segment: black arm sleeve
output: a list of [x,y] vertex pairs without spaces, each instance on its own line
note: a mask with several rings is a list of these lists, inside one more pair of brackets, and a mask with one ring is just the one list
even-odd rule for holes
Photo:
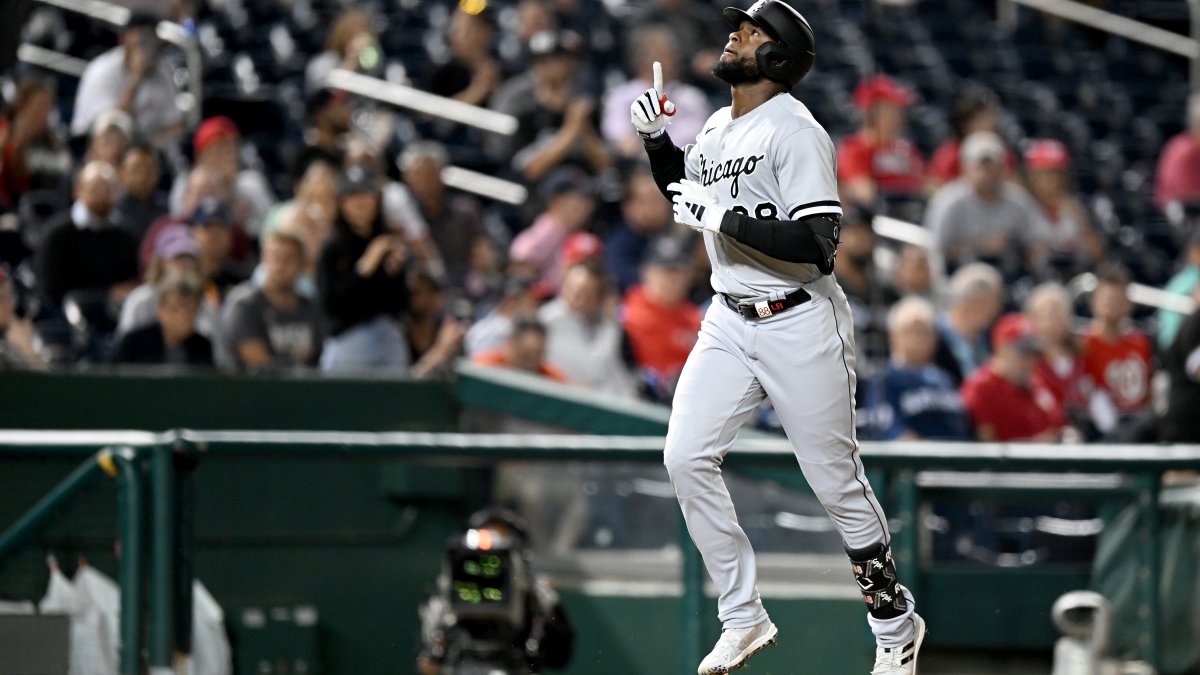
[[733,211],[726,211],[721,224],[721,233],[774,258],[788,262],[815,264],[824,275],[832,273],[840,233],[839,216],[832,214],[820,214],[804,218],[798,221],[782,220],[762,220],[749,217]]
[[672,197],[667,190],[668,185],[686,178],[683,150],[674,145],[668,134],[665,132],[656,138],[643,140],[649,159],[654,180],[662,193],[669,201]]

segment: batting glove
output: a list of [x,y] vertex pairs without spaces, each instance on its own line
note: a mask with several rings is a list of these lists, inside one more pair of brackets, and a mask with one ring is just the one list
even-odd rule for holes
[[631,116],[633,124],[641,136],[646,139],[656,138],[665,132],[665,128],[669,121],[676,111],[675,106],[662,91],[663,87],[661,64],[657,61],[653,63],[654,77],[653,86],[648,89],[631,104]]
[[691,180],[686,179],[669,184],[666,190],[675,193],[672,200],[675,221],[700,231],[719,232],[725,212],[710,194],[707,188]]

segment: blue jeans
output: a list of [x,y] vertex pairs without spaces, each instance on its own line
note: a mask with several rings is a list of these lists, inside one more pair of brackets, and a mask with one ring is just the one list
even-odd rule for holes
[[398,321],[391,317],[380,315],[326,340],[320,360],[320,367],[324,372],[354,373],[386,371],[393,374],[406,372],[410,364],[409,350],[406,337]]

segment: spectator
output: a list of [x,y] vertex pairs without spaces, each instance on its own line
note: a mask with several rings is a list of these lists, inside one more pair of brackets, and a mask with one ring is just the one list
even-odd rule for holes
[[1046,241],[1048,227],[1032,197],[1023,188],[1004,180],[1002,162],[1005,150],[998,136],[989,132],[977,132],[963,141],[961,153],[964,177],[945,185],[932,196],[924,220],[925,227],[933,233],[946,260],[954,266],[980,259],[997,262],[1008,278],[1014,278],[1026,270],[1036,268],[1044,252],[1040,249]]
[[159,190],[160,168],[157,152],[149,145],[135,144],[126,148],[118,166],[122,194],[116,205],[119,225],[133,236],[137,242],[141,240],[154,222],[169,212],[166,195]]
[[1200,284],[1193,287],[1191,296],[1197,309],[1185,320],[1177,332],[1175,340],[1164,355],[1165,367],[1170,379],[1170,384],[1167,399],[1167,409],[1163,422],[1162,440],[1169,443],[1200,443],[1200,393]]
[[214,198],[208,198],[198,204],[189,219],[190,230],[199,248],[200,273],[205,283],[205,298],[215,306],[219,306],[230,290],[245,280],[246,276],[232,262],[230,254],[234,238],[234,227],[231,213],[225,204]]
[[118,186],[117,174],[109,164],[93,161],[85,165],[79,174],[75,191],[75,200],[70,209],[53,217],[48,227],[49,233],[41,248],[38,266],[40,292],[56,307],[61,306],[64,295],[76,289],[104,291],[115,304],[119,304],[135,286],[137,277],[137,244],[130,234],[113,224],[112,217]]
[[17,293],[13,280],[4,266],[0,264],[0,370],[11,367],[20,368],[43,368],[45,363],[34,345],[32,317],[18,315],[17,310]]
[[122,336],[117,346],[114,361],[120,363],[188,365],[193,366],[211,366],[214,362],[211,342],[195,331],[195,324],[203,294],[203,285],[199,276],[185,273],[169,275],[163,279],[158,296],[157,321],[150,325],[133,331]]
[[305,267],[307,252],[302,238],[285,229],[279,229],[268,236],[264,244],[262,260],[265,273],[261,286],[250,282],[245,294],[238,294],[224,316],[224,335],[232,347],[231,351],[239,367],[249,369],[276,368],[291,368],[317,365],[324,336],[324,324],[318,302],[297,292],[297,282]]
[[1187,129],[1170,140],[1163,150],[1158,163],[1156,176],[1154,198],[1159,208],[1168,212],[1172,204],[1195,207],[1200,204],[1200,91],[1192,94],[1188,100],[1187,113]]
[[472,243],[468,268],[461,287],[464,297],[470,301],[478,311],[489,310],[500,301],[506,282],[504,256],[501,247],[491,238],[485,235],[478,235]]
[[314,162],[323,162],[335,166],[341,166],[343,162],[343,147],[344,135],[350,130],[352,110],[347,92],[321,87],[308,95],[305,104],[306,117],[309,125],[305,135],[305,146],[295,161],[292,174],[295,181],[299,181]]
[[643,379],[655,395],[668,400],[689,353],[696,342],[702,317],[700,309],[688,300],[692,260],[691,252],[674,239],[664,239],[657,242],[642,270],[642,284],[631,288],[624,298],[622,322],[631,346],[635,362],[642,371]]
[[891,283],[897,294],[901,296],[910,295],[918,295],[933,300],[935,293],[932,266],[928,251],[922,247],[911,243],[901,248],[894,266]]
[[[298,293],[314,299],[317,294],[316,282],[317,274],[317,263],[326,244],[334,231],[334,224],[337,214],[337,195],[338,173],[332,166],[322,161],[311,163],[295,187],[295,198],[275,206],[269,214],[264,226],[264,237],[280,229],[289,229],[305,244],[305,268],[297,282]],[[261,284],[262,267],[255,270],[255,281]]]
[[629,103],[653,85],[653,63],[660,62],[663,70],[664,89],[676,106],[676,114],[672,117],[670,130],[674,137],[688,143],[698,137],[713,109],[702,91],[679,80],[681,51],[671,30],[663,25],[647,25],[635,32],[630,41],[629,66],[635,77],[610,88],[605,94],[601,129],[605,140],[614,145],[617,152],[623,156],[641,158],[644,153],[642,140],[630,122]]
[[157,17],[135,12],[122,30],[119,45],[102,54],[90,63],[81,78],[75,101],[75,108],[71,123],[71,132],[78,137],[87,133],[101,114],[107,110],[118,109],[128,114],[134,121],[135,133],[159,147],[164,147],[174,141],[184,130],[183,112],[176,101],[179,92],[168,63],[160,59],[162,44],[156,35]]
[[1001,311],[1003,304],[1003,280],[993,267],[982,263],[975,263],[963,267],[954,274],[949,283],[950,303],[948,310],[938,319],[939,344],[934,362],[949,373],[956,384],[960,384],[987,360],[989,354],[986,332]]
[[[1187,297],[1200,285],[1200,228],[1196,228],[1192,233],[1187,243],[1183,256],[1184,262],[1183,266],[1167,283],[1164,290],[1172,294]],[[1157,333],[1159,349],[1164,351],[1172,345],[1185,315],[1161,308],[1157,314],[1158,329]]]
[[621,213],[622,217],[611,230],[605,243],[605,262],[609,271],[614,277],[618,290],[623,294],[639,280],[640,269],[653,243],[659,238],[669,234],[672,224],[671,202],[660,198],[661,194],[648,168],[639,164],[625,177]]
[[[210,168],[229,189],[231,193],[229,204],[237,221],[250,236],[259,237],[266,216],[276,200],[267,180],[260,170],[241,167],[239,155],[240,132],[236,124],[228,117],[216,116],[205,120],[197,129],[193,138],[195,157],[194,171],[200,167]],[[184,207],[184,196],[188,181],[188,174],[180,174],[172,187],[170,202],[172,212],[179,213]]]
[[[117,330],[118,334],[124,334],[151,324],[156,320],[159,301],[159,286],[167,275],[200,274],[200,248],[193,236],[191,229],[181,224],[175,224],[164,229],[156,241],[154,255],[147,269],[144,282],[133,290],[122,305]],[[216,336],[218,305],[206,296],[199,309],[196,322],[197,332],[211,339]]]
[[425,90],[475,106],[485,106],[504,79],[500,65],[492,56],[492,48],[495,42],[496,30],[494,12],[489,7],[477,12],[468,12],[461,3],[451,17],[448,35],[449,58],[430,71],[423,84]]
[[1039,359],[1041,344],[1033,334],[1027,318],[1014,312],[1004,316],[997,323],[991,338],[995,352],[987,363],[975,372],[962,386],[962,394],[979,440],[987,442],[1000,441],[1023,441],[1056,442],[1074,437],[1052,393],[1043,387],[1034,376]]
[[380,178],[381,208],[385,224],[392,231],[402,233],[411,252],[417,261],[440,274],[444,272],[441,256],[430,237],[430,229],[413,194],[404,183],[390,178],[382,161],[380,150],[377,146],[362,138],[356,138],[348,142],[345,157],[345,168],[360,167]]
[[564,383],[568,381],[566,375],[547,362],[545,357],[547,337],[547,328],[534,317],[519,318],[513,323],[512,330],[503,347],[478,354],[473,360],[478,365],[508,368],[548,378],[555,381]]
[[870,391],[868,407],[876,434],[882,440],[910,440],[927,439],[968,440],[972,437],[969,419],[957,387],[950,375],[932,362],[937,343],[934,307],[928,300],[918,296],[907,296],[893,305],[888,315],[887,326],[890,349],[890,358],[886,367],[875,379]]
[[473,357],[483,352],[494,350],[502,346],[510,334],[515,319],[535,314],[540,305],[540,300],[533,290],[534,280],[519,273],[509,273],[505,279],[501,298],[495,307],[481,317],[468,331],[465,340],[467,355]]
[[319,288],[330,323],[330,336],[321,357],[321,368],[327,371],[408,370],[409,352],[399,318],[409,303],[406,276],[408,252],[402,235],[389,231],[384,222],[377,179],[372,173],[357,165],[344,171],[339,188],[339,213],[335,232],[323,251],[319,267]]
[[[208,167],[198,166],[188,173],[182,201],[182,210],[178,211],[172,210],[169,215],[161,217],[155,221],[142,239],[139,250],[139,262],[141,269],[145,270],[152,256],[157,238],[164,228],[174,224],[188,225],[193,213],[202,202],[217,202],[228,205],[232,195],[230,187],[215,170]],[[235,224],[231,249],[231,257],[235,253],[237,248],[249,249],[249,241],[242,230]]]
[[[929,169],[929,176],[934,187],[939,187],[944,184],[957,179],[961,176],[960,152],[962,140],[974,133],[980,131],[998,133],[998,101],[994,93],[987,91],[969,91],[962,96],[955,105],[952,116],[954,136],[938,147],[931,159]],[[1013,153],[1005,148],[1004,164],[1006,176],[1016,175],[1016,162]]]
[[1133,327],[1128,321],[1133,307],[1128,297],[1129,276],[1125,269],[1115,264],[1108,264],[1097,271],[1097,284],[1090,297],[1092,320],[1082,337],[1082,356],[1084,368],[1094,387],[1091,409],[1094,423],[1104,434],[1113,431],[1122,420],[1146,407],[1150,399],[1151,358],[1152,352],[1148,337]]
[[346,9],[338,16],[329,33],[324,51],[310,60],[306,68],[305,78],[307,90],[311,92],[326,86],[327,77],[336,69],[343,69],[371,74],[380,68],[383,58],[378,39],[372,27],[372,16],[365,11],[358,9]]
[[399,161],[405,184],[413,196],[425,222],[429,224],[428,235],[441,256],[447,281],[453,288],[461,288],[470,265],[472,249],[476,241],[486,230],[479,202],[465,194],[449,191],[441,178],[448,161],[448,156],[444,147],[436,142],[417,142],[406,148]]
[[1081,356],[1082,346],[1072,327],[1072,301],[1066,288],[1055,282],[1047,282],[1035,287],[1024,305],[1024,312],[1029,320],[1032,332],[1042,346],[1042,357],[1035,368],[1035,378],[1053,395],[1058,406],[1072,423],[1081,428],[1087,428],[1090,387]]
[[609,291],[602,267],[593,260],[573,264],[565,272],[560,296],[542,307],[537,315],[547,330],[546,358],[561,369],[569,380],[587,387],[591,391],[631,398],[637,394],[635,382],[623,359],[622,348],[624,337],[620,324],[610,316],[612,307],[607,305]]
[[1093,267],[1095,262],[1104,259],[1104,246],[1091,223],[1088,212],[1070,190],[1068,173],[1070,158],[1065,146],[1055,139],[1040,139],[1031,144],[1025,152],[1026,183],[1030,193],[1036,201],[1047,224],[1047,242],[1051,261],[1066,278]]
[[563,246],[569,236],[583,230],[590,220],[595,204],[592,181],[581,171],[573,167],[562,167],[549,175],[539,189],[546,208],[534,221],[532,225],[514,238],[510,251],[510,258],[513,262],[526,266],[530,272],[538,276],[545,290],[551,292],[557,289],[561,279],[563,264]]
[[518,118],[518,130],[513,136],[491,149],[492,158],[531,182],[538,182],[553,169],[566,162],[588,167],[594,172],[606,168],[611,160],[597,129],[595,102],[579,89],[577,78],[577,59],[581,41],[573,32],[546,32],[535,34],[528,43],[532,67],[529,73],[515,77],[504,84],[493,97],[492,108]]
[[126,150],[133,141],[134,133],[133,120],[129,113],[119,109],[103,111],[97,118],[91,129],[85,161],[101,161],[118,167]]
[[445,370],[452,366],[455,358],[460,355],[466,330],[466,319],[447,312],[447,297],[445,283],[427,270],[417,270],[409,279],[410,299],[409,308],[405,318],[405,331],[410,350],[410,359],[413,365],[410,372],[414,377],[426,377]]
[[32,187],[38,167],[36,154],[39,149],[50,150],[56,145],[50,132],[49,116],[54,104],[54,92],[49,83],[39,78],[27,76],[19,82],[11,105],[5,114],[0,115],[0,210],[14,210],[20,197]]
[[863,115],[863,125],[858,132],[842,140],[837,151],[838,178],[848,202],[876,211],[889,197],[920,198],[925,193],[925,162],[917,148],[902,135],[906,124],[905,108],[915,100],[912,93],[887,76],[880,75],[861,82],[854,92],[854,102]]
[[837,280],[845,293],[851,309],[860,381],[866,382],[886,363],[888,356],[888,310],[899,298],[894,289],[876,273],[874,264],[875,234],[869,218],[856,209],[849,209],[842,219],[841,238],[837,253]]
[[521,0],[516,7],[516,19],[514,24],[499,37],[499,50],[503,63],[503,70],[508,73],[526,73],[530,68],[528,48],[533,36],[539,33],[556,30],[559,26],[557,15],[549,0]]

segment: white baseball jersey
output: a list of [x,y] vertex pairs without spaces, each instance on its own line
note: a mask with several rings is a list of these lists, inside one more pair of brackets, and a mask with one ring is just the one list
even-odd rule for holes
[[[728,106],[710,116],[696,142],[684,148],[687,177],[706,186],[720,207],[760,219],[796,220],[820,213],[842,215],[836,184],[836,149],[829,136],[803,103],[786,94],[777,96],[735,120]],[[753,249],[725,235],[705,231],[704,239],[712,267],[711,284],[715,290],[740,298],[767,296],[778,291],[788,292],[820,280],[822,276],[814,264],[784,262]]]

